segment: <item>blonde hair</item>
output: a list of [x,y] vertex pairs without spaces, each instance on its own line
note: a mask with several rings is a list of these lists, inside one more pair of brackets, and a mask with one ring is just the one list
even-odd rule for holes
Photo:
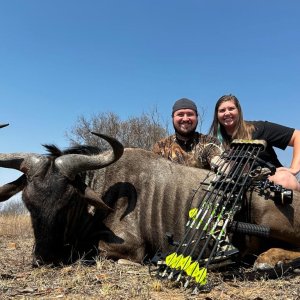
[[[218,138],[225,148],[229,148],[230,142],[234,139],[252,139],[252,134],[255,128],[254,125],[248,122],[243,120],[243,113],[238,99],[234,95],[231,94],[227,95],[223,95],[217,102],[215,106],[214,115],[212,123],[210,127],[209,134]],[[232,101],[236,107],[238,111],[238,115],[237,124],[232,136],[228,135],[223,125],[219,123],[218,116],[218,111],[219,107],[222,103],[227,101]]]

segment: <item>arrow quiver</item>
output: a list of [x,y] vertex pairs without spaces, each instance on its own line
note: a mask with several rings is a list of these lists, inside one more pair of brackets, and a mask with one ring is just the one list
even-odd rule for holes
[[157,265],[156,276],[162,279],[168,279],[181,282],[185,288],[192,286],[198,289],[207,289],[207,270],[222,266],[228,263],[228,259],[239,251],[230,244],[227,231],[228,228],[237,227],[232,225],[234,216],[240,209],[242,205],[242,200],[245,192],[257,177],[260,174],[261,178],[267,180],[267,176],[275,172],[275,167],[262,175],[262,168],[258,156],[266,148],[266,142],[262,140],[234,140],[231,144],[230,150],[223,153],[214,170],[215,174],[213,179],[209,182],[203,181],[200,186],[201,190],[201,199],[194,199],[193,203],[198,202],[198,204],[190,209],[184,235],[179,242],[172,241],[172,236],[168,236],[170,243],[176,248],[174,252],[161,255],[157,261]]

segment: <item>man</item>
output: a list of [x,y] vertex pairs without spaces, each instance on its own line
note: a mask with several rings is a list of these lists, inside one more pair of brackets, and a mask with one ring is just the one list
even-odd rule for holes
[[155,143],[153,148],[153,152],[174,162],[188,166],[209,169],[211,169],[213,164],[217,161],[222,151],[220,144],[217,139],[201,133],[195,132],[198,124],[198,112],[196,104],[191,99],[183,98],[176,101],[173,106],[172,113],[173,126],[176,133]]

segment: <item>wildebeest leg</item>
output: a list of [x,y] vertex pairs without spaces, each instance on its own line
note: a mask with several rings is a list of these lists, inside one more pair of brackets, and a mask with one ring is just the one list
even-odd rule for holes
[[300,258],[300,250],[296,251],[289,250],[285,250],[280,248],[272,248],[259,255],[254,264],[254,269],[257,270],[266,270],[270,269],[289,263],[295,259]]
[[[240,241],[244,241],[244,244],[239,244],[241,257],[242,261],[246,259],[247,262],[253,264],[254,270],[266,271],[278,267],[283,266],[291,262],[296,259],[300,258],[300,249],[289,250],[284,249],[279,247],[287,247],[291,249],[291,245],[289,245],[281,241],[271,240],[257,237],[253,236],[240,236]],[[250,254],[250,259],[246,256]],[[259,250],[261,252],[256,252]]]
[[237,248],[239,249],[239,257],[241,261],[247,264],[253,265],[254,262],[258,255],[264,251],[268,250],[270,247],[270,241],[259,237],[249,235],[241,234],[234,234],[232,240],[233,245]]

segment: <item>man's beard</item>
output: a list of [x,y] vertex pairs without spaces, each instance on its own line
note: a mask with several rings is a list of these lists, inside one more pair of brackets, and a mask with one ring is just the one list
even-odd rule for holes
[[192,130],[188,132],[178,130],[175,126],[173,121],[173,125],[176,135],[186,138],[191,138],[193,137],[195,132],[196,132],[197,124],[199,123],[195,124],[194,130],[193,128]]

